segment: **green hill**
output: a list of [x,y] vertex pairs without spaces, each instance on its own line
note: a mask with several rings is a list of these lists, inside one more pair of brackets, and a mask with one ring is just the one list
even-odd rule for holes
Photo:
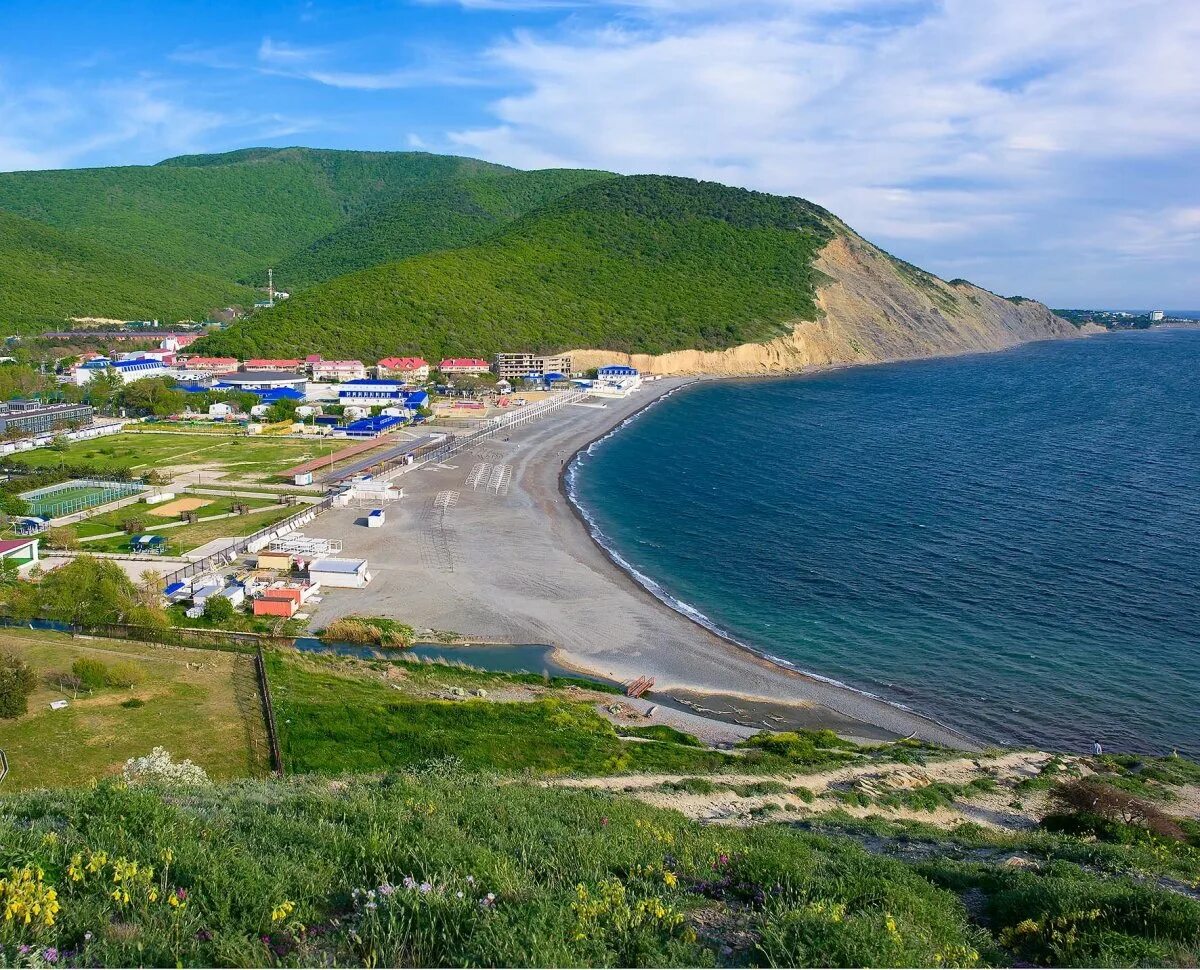
[[514,219],[578,187],[612,175],[586,170],[548,170],[535,172],[507,171],[497,174],[449,178],[442,182],[415,187],[384,203],[375,204],[329,234],[276,263],[276,278],[294,290],[358,270],[429,252],[459,247],[480,241]]
[[830,214],[805,201],[673,177],[635,176],[595,182],[526,215],[481,243],[454,250],[427,254],[336,278],[205,341],[205,350],[248,355],[296,353],[302,350],[372,359],[394,353],[486,355],[510,348],[560,349],[581,345],[651,353],[686,348],[715,348],[768,339],[786,331],[785,321],[815,317],[815,275],[810,262],[832,235]]
[[13,331],[36,325],[58,326],[65,317],[82,316],[173,320],[202,317],[212,307],[253,301],[255,291],[215,277],[166,268],[149,260],[10,214],[0,211],[0,320]]

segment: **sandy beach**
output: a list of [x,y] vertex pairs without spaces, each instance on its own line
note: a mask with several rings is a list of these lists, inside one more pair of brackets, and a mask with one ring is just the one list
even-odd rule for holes
[[[752,727],[828,727],[848,737],[883,740],[912,735],[956,747],[975,748],[973,740],[914,713],[832,683],[789,671],[715,634],[659,601],[613,562],[595,542],[565,495],[560,477],[574,454],[652,402],[689,381],[663,378],[625,399],[569,406],[541,420],[500,435],[438,467],[415,468],[396,479],[405,497],[389,508],[383,529],[366,529],[363,509],[332,509],[307,528],[306,534],[343,540],[343,555],[368,558],[374,581],[364,590],[331,590],[312,619],[316,629],[348,614],[391,616],[411,624],[493,641],[552,645],[559,663],[624,683],[641,676],[655,678],[653,700]],[[479,464],[509,467],[507,485],[496,492],[469,484]]]

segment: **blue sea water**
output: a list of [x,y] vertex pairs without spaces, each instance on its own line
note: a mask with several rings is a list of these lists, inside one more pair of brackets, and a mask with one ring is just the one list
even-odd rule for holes
[[1089,749],[1096,738],[1112,749],[1200,754],[1200,331],[1162,330],[1029,345],[1004,353],[853,369],[790,379],[702,383],[662,399],[580,457],[571,486],[606,544],[683,606],[702,613],[711,625],[760,652],[909,707],[991,742],[1040,744],[1067,750]]

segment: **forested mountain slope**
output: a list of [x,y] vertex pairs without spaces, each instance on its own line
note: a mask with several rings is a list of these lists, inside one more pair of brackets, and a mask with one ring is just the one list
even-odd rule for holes
[[206,350],[233,353],[295,353],[302,347],[322,353],[376,358],[394,353],[487,355],[511,347],[550,350],[579,345],[657,352],[687,347],[716,348],[773,338],[788,331],[787,320],[812,318],[816,311],[813,259],[832,236],[830,214],[804,201],[672,177],[638,176],[597,181],[526,215],[477,245],[415,257],[345,276],[303,292],[285,304],[206,340]]
[[0,318],[10,330],[26,325],[59,326],[65,317],[84,316],[173,320],[201,317],[212,305],[253,302],[255,291],[218,278],[187,271],[170,270],[151,261],[11,214],[0,212]]

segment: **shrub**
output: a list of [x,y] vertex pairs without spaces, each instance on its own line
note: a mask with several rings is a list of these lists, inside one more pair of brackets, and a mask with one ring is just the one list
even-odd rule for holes
[[146,672],[139,664],[129,661],[121,661],[109,665],[106,686],[130,688],[146,680]]
[[177,762],[173,760],[169,752],[159,745],[147,756],[129,759],[125,764],[122,775],[128,783],[161,783],[183,785],[199,785],[208,783],[208,777],[203,769],[188,759]]
[[107,686],[109,674],[108,666],[103,661],[93,658],[80,657],[72,665],[72,673],[88,688],[95,689]]
[[79,658],[72,664],[72,673],[86,686],[93,689],[107,687],[131,687],[144,681],[146,677],[145,670],[138,664],[128,661],[120,661],[110,664],[94,658]]
[[19,658],[9,653],[0,653],[0,718],[13,718],[21,716],[28,711],[28,699],[35,686],[36,678],[31,667]]
[[346,617],[331,624],[321,634],[323,639],[348,643],[374,644],[385,647],[408,648],[413,642],[415,635],[412,627],[391,619],[367,617]]
[[1066,812],[1082,815],[1091,815],[1133,826],[1139,826],[1164,837],[1182,840],[1186,836],[1177,821],[1146,800],[1092,779],[1083,779],[1058,785],[1051,793],[1052,802]]
[[145,706],[145,702],[139,698],[130,698],[121,702],[120,707],[128,709],[136,709]]
[[206,599],[203,613],[204,619],[213,623],[227,623],[235,617],[235,609],[231,601],[224,596],[216,595]]

